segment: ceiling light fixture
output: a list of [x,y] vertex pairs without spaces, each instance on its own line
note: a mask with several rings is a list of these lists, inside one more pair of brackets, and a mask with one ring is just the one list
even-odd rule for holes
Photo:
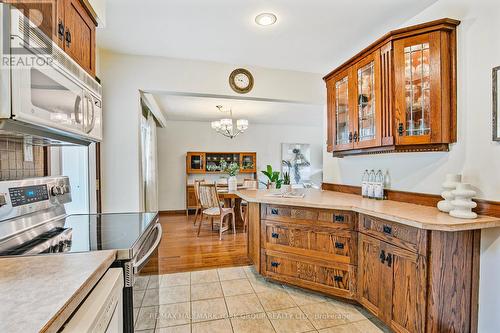
[[[224,118],[220,120],[211,122],[211,127],[218,133],[232,139],[238,135],[244,132],[248,127],[248,120],[244,119],[238,119],[236,122],[236,130],[234,127],[234,122],[232,118],[232,109],[229,110],[230,118]],[[216,108],[221,112],[228,112],[222,110],[222,105],[217,105]]]
[[265,26],[274,25],[272,24],[276,23],[277,19],[276,15],[275,15],[271,13],[261,13],[255,17],[255,21],[258,25]]

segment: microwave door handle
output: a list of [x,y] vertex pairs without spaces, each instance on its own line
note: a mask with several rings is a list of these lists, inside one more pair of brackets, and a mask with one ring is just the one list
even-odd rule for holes
[[82,124],[82,120],[80,114],[82,112],[81,109],[82,99],[80,95],[77,95],[77,97],[75,101],[74,110],[75,116],[75,120],[77,124]]
[[156,239],[154,243],[143,257],[137,261],[133,264],[134,274],[138,272],[141,267],[149,258],[156,249],[158,246],[161,240],[162,236],[162,228],[160,223],[157,223],[154,228],[158,229],[158,234]]
[[[94,127],[95,123],[95,110],[94,101],[93,97],[89,94],[87,98],[87,101],[90,106],[90,109],[91,113],[90,112],[91,117],[89,123],[86,128],[86,133],[90,133]],[[89,108],[86,108],[87,113],[89,110]]]

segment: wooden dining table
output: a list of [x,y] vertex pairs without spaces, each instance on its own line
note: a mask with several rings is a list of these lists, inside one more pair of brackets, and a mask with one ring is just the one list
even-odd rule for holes
[[[242,228],[244,224],[244,220],[241,211],[241,204],[242,200],[235,192],[231,192],[226,188],[216,188],[220,199],[224,201],[224,207],[233,207],[235,214],[235,220],[236,228]],[[247,188],[248,187],[238,186],[237,188],[238,190]]]

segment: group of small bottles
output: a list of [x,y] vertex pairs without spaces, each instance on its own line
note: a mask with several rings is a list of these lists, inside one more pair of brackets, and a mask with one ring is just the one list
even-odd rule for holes
[[384,190],[386,183],[386,177],[380,169],[376,172],[372,169],[371,171],[365,170],[362,179],[362,196],[366,198],[370,198],[380,200],[384,200]]

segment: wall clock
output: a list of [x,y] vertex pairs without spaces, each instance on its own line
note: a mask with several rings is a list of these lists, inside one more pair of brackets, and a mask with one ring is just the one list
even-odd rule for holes
[[251,73],[247,69],[239,68],[232,71],[229,77],[229,83],[232,89],[236,92],[242,94],[248,93],[253,89],[254,79]]

